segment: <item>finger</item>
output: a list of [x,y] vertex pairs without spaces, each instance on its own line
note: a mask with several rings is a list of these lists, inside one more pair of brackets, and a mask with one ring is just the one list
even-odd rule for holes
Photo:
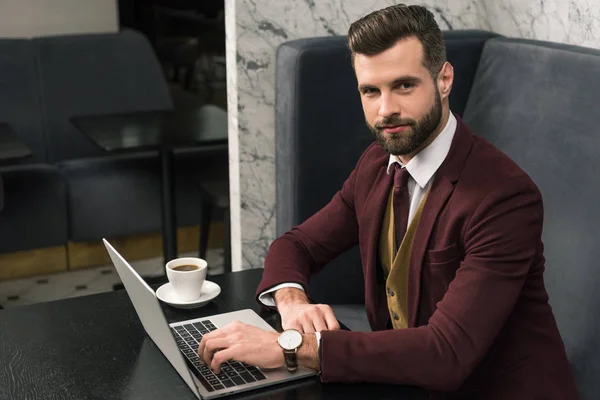
[[329,306],[328,309],[324,312],[324,316],[327,327],[330,330],[339,330],[340,328],[339,323],[333,312],[333,311]]
[[225,331],[222,330],[224,329],[219,329],[212,332],[208,333],[204,335],[203,336],[200,342],[197,351],[198,355],[202,360],[202,357],[206,343],[209,340],[213,340],[213,339],[222,337],[225,335]]
[[218,338],[216,339],[212,339],[207,341],[202,353],[201,358],[205,364],[209,365],[211,362],[216,352],[225,349],[229,346],[229,340],[226,338]]
[[315,332],[315,328],[312,321],[310,320],[309,320],[302,323],[302,330],[299,331],[302,333],[313,333]]
[[319,332],[327,329],[327,325],[325,319],[325,314],[324,310],[321,305],[316,305],[318,306],[314,306],[310,313],[310,319],[314,327],[314,332]]
[[209,364],[212,371],[217,374],[221,372],[221,365],[227,361],[235,358],[235,346],[227,349],[217,352],[212,359],[211,363]]
[[327,323],[325,322],[325,318],[324,316],[322,317],[320,316],[312,320],[315,331],[316,332],[326,331],[327,329]]
[[200,342],[197,351],[197,353],[200,359],[202,360],[202,355],[204,351],[204,348],[206,343],[206,339],[207,338],[203,337]]
[[218,338],[226,336],[228,331],[227,327],[223,327],[210,332],[203,335],[202,341]]

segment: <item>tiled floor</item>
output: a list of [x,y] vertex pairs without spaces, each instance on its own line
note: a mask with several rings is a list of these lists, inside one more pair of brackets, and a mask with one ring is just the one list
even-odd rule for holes
[[[38,276],[30,278],[0,281],[0,306],[9,307],[32,304],[36,303],[111,291],[113,285],[120,282],[119,276],[111,263],[111,265],[43,276]],[[132,266],[143,276],[150,276],[162,274],[164,267],[162,257],[131,262]],[[209,249],[206,257],[209,265],[208,275],[223,273],[223,249]],[[180,257],[196,257],[197,253],[179,254]]]

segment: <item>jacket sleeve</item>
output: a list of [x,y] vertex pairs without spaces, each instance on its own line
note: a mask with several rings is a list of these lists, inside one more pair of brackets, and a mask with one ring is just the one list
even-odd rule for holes
[[287,282],[298,283],[308,292],[307,287],[309,276],[316,273],[328,262],[352,247],[358,243],[358,224],[355,211],[354,196],[356,177],[362,161],[372,147],[371,145],[363,154],[354,169],[341,188],[328,204],[304,222],[283,235],[272,243],[266,256],[262,281],[257,289],[256,298],[261,293],[281,283]]
[[527,276],[542,249],[541,238],[543,211],[541,197],[535,185],[529,179],[518,179],[496,189],[481,202],[464,229],[465,257],[447,291],[426,325],[408,329],[371,332],[322,331],[322,378],[324,382],[351,381],[382,382],[418,386],[431,390],[452,391],[460,386],[482,359],[509,316],[519,296]]

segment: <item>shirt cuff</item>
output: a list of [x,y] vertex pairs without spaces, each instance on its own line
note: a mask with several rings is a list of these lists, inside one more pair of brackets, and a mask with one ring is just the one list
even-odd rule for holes
[[304,291],[303,287],[296,283],[283,283],[261,293],[258,298],[261,303],[266,306],[271,307],[276,307],[275,301],[272,293],[280,289],[287,288],[296,288]]
[[319,332],[315,332],[316,337],[318,346],[318,350],[320,349],[321,343],[321,333]]

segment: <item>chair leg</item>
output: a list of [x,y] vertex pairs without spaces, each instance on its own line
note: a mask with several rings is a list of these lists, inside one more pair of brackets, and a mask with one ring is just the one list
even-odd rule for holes
[[228,273],[232,271],[231,248],[231,233],[230,210],[228,206],[225,210],[224,221],[225,226],[224,251],[224,273]]
[[209,201],[203,201],[202,204],[201,216],[200,227],[199,250],[199,257],[206,260],[206,256],[208,244],[210,228],[211,222],[212,222],[213,206]]

